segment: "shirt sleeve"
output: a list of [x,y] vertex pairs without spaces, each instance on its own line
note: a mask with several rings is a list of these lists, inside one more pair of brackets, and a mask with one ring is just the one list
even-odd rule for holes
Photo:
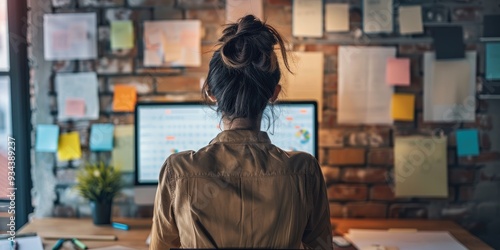
[[310,190],[309,194],[312,198],[307,200],[311,202],[312,208],[308,218],[308,221],[302,239],[303,244],[306,249],[326,249],[330,250],[333,248],[332,243],[332,232],[330,218],[329,205],[324,178],[319,165],[315,159],[313,173],[309,179],[308,177]]
[[174,185],[172,177],[171,169],[168,163],[170,159],[167,159],[160,172],[159,181],[155,199],[153,217],[153,222],[151,234],[150,250],[162,249],[179,248],[180,244],[179,234],[175,219],[173,208],[173,202],[175,198]]

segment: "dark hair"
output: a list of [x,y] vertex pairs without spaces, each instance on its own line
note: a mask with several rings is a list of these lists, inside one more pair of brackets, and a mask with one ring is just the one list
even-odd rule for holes
[[252,15],[246,15],[236,23],[228,24],[218,42],[219,47],[215,51],[209,65],[208,75],[202,88],[202,92],[205,102],[210,103],[207,93],[215,97],[217,101],[216,111],[221,114],[223,118],[233,121],[238,118],[256,119],[263,113],[281,78],[281,73],[277,56],[274,50],[277,43],[286,67],[290,72],[284,41],[280,34],[272,27],[261,21]]

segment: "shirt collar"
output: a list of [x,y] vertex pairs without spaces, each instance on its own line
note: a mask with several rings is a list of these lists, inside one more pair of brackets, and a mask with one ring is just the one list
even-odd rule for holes
[[269,143],[271,142],[266,132],[261,131],[245,130],[224,130],[215,137],[209,144],[213,144],[219,142],[243,143],[247,142],[248,143]]

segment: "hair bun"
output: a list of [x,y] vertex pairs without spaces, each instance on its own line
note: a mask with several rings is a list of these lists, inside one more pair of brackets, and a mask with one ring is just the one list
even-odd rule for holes
[[277,62],[276,55],[273,50],[278,41],[275,35],[276,31],[252,15],[248,15],[238,20],[237,23],[230,24],[223,30],[223,36],[218,40],[221,44],[220,50],[221,58],[226,65],[231,68],[238,69],[252,65],[264,71],[275,71]]

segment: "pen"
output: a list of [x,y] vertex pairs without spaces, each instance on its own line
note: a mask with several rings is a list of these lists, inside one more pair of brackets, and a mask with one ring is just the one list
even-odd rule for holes
[[52,248],[52,250],[59,250],[64,242],[65,242],[65,239],[59,239],[56,243]]
[[75,238],[73,238],[72,241],[76,246],[82,249],[87,249],[87,246],[83,243],[77,239]]
[[121,223],[113,222],[112,225],[113,228],[123,230],[128,230],[129,228],[129,226],[125,224]]
[[17,242],[14,240],[12,241],[11,242],[11,250],[18,250],[18,246],[19,246]]

